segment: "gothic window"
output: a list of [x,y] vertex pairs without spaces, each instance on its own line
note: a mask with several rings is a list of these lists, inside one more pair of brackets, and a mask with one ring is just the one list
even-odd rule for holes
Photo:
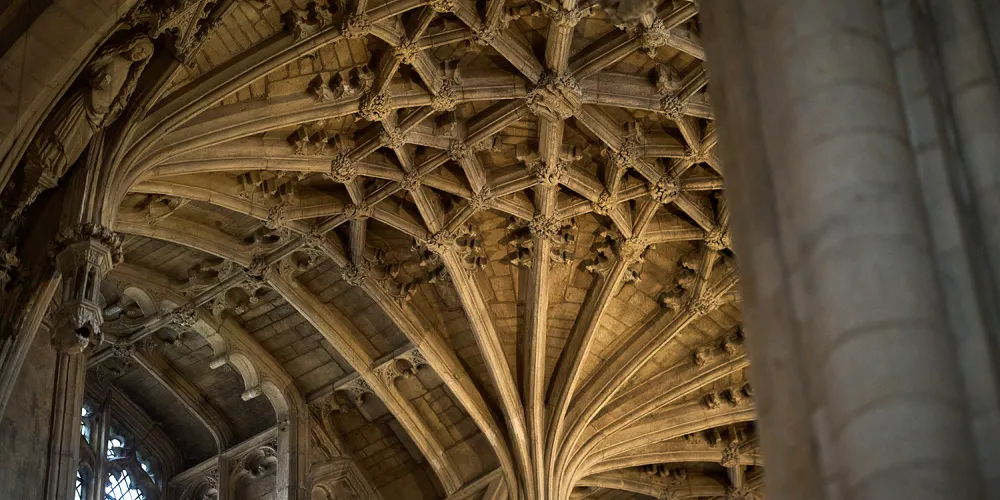
[[127,469],[123,469],[116,474],[111,474],[108,479],[105,490],[105,500],[145,500],[145,495],[139,490],[137,485],[132,476]]
[[87,492],[87,482],[82,469],[78,469],[76,477],[76,482],[74,500],[85,500]]
[[81,433],[83,438],[87,443],[91,442],[93,427],[93,414],[92,410],[88,405],[84,405],[81,411]]

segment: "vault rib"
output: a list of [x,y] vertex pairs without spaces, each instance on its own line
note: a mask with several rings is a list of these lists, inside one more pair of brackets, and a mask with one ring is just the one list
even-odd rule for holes
[[[413,407],[400,394],[391,382],[387,383],[376,374],[373,367],[374,357],[364,343],[363,336],[342,313],[329,307],[295,282],[287,281],[268,272],[266,276],[267,282],[309,321],[338,351],[386,406],[412,438],[432,467],[448,492],[456,491],[461,485],[460,477],[445,454],[444,449]],[[211,230],[203,227],[196,229],[166,229],[167,224],[152,228],[139,224],[119,221],[118,231],[177,243],[246,265],[251,265],[238,251],[219,251],[226,246],[234,249],[238,244],[208,246],[200,244]],[[216,240],[229,240],[230,238],[216,231],[210,238]],[[288,250],[280,247],[272,256],[280,255]],[[192,233],[202,233],[202,238],[191,238]],[[167,220],[162,222],[177,225],[175,221]]]

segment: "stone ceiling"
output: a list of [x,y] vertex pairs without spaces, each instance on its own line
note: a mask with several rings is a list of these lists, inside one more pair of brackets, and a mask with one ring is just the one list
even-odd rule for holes
[[[295,0],[182,0],[177,10],[134,12],[135,24],[151,23],[177,59],[143,96],[150,112],[124,138],[116,230],[126,235],[126,263],[112,271],[106,294],[109,317],[131,311],[131,323],[120,328],[121,344],[142,352],[144,372],[119,378],[148,409],[158,405],[143,376],[169,377],[188,412],[216,437],[216,449],[274,424],[274,412],[255,373],[228,352],[281,374],[311,406],[314,439],[349,453],[384,497],[445,497],[496,469],[525,498],[762,498],[751,388],[747,382],[735,262],[729,246],[727,209],[698,27],[697,2],[669,1],[628,22],[590,2],[415,0],[336,2]],[[94,359],[107,366],[119,359],[109,350]]]

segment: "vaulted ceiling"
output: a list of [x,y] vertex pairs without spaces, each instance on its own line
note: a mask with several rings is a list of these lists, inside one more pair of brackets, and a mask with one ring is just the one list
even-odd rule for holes
[[593,2],[524,0],[360,0],[346,4],[322,0],[181,0],[170,14],[138,11],[136,25],[152,20],[179,61],[145,80],[147,114],[128,133],[115,230],[126,235],[126,263],[112,271],[105,295],[109,329],[139,362],[122,369],[110,349],[95,359],[113,369],[119,385],[176,435],[194,463],[275,423],[275,409],[225,352],[237,350],[253,364],[275,367],[309,404],[318,438],[348,453],[383,497],[444,497],[496,470],[526,498],[760,498],[761,464],[756,449],[734,257],[730,249],[722,163],[713,151],[717,140],[700,45],[696,1],[666,0],[644,15],[625,21]]

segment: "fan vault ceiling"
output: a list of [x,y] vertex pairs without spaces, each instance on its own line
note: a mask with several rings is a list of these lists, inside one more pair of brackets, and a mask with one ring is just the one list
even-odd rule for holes
[[[589,1],[360,0],[346,4],[322,0],[186,0],[188,19],[192,32],[167,32],[178,59],[143,97],[150,112],[127,134],[115,230],[126,235],[126,262],[109,274],[105,329],[121,341],[95,357],[92,370],[111,376],[173,435],[192,464],[273,425],[275,411],[260,380],[273,376],[302,394],[311,411],[314,455],[335,448],[353,457],[369,481],[386,497],[462,497],[489,473],[503,476],[512,498],[762,498],[751,387],[748,383],[734,255],[729,248],[728,215],[699,35],[696,1],[665,1],[635,21],[624,22]],[[156,380],[166,380],[171,394],[160,394]]]

